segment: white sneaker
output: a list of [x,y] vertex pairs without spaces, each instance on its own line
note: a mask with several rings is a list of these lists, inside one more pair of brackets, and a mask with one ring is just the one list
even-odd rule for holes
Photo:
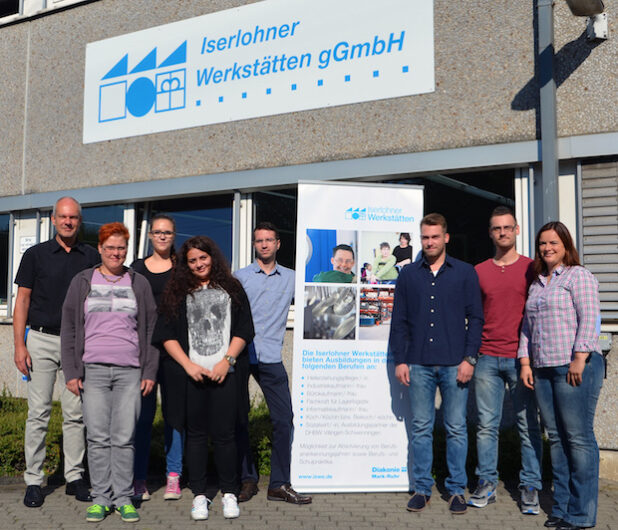
[[239,507],[237,501],[237,499],[235,495],[231,493],[225,493],[222,498],[223,510],[223,514],[224,518],[228,519],[235,518],[239,517],[240,513]]
[[193,500],[191,514],[191,518],[194,520],[208,520],[208,504],[205,495],[197,495]]

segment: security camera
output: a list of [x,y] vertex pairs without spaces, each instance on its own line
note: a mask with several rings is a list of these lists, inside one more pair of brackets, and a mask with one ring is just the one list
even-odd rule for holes
[[604,11],[604,5],[602,0],[566,0],[567,3],[573,15],[578,16],[584,16],[588,17],[600,14]]

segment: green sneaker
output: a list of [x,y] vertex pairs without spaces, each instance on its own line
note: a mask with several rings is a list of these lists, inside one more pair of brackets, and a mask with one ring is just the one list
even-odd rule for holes
[[138,512],[132,504],[126,504],[116,508],[116,512],[120,514],[122,521],[127,522],[138,522],[140,519]]
[[86,520],[90,522],[99,522],[104,520],[106,516],[111,512],[110,507],[98,504],[94,504],[87,509],[87,513]]

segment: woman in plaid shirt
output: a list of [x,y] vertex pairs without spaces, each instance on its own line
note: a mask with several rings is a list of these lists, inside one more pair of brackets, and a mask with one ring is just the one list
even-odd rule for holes
[[553,476],[554,500],[551,514],[544,525],[565,530],[593,527],[596,523],[598,486],[599,451],[593,430],[594,414],[603,379],[604,363],[599,351],[597,324],[600,307],[597,281],[591,273],[579,263],[579,257],[567,227],[559,222],[550,222],[542,227],[536,237],[535,270],[538,276],[531,285],[525,311],[518,354],[521,365],[520,376],[525,386],[534,389],[550,444]]

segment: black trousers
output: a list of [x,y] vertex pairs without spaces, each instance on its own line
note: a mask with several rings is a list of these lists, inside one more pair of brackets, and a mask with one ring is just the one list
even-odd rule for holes
[[189,479],[189,485],[194,495],[206,494],[206,485],[208,454],[208,438],[212,441],[215,463],[222,493],[238,493],[237,452],[235,434],[235,425],[237,414],[237,398],[236,377],[234,373],[229,373],[222,385],[209,380],[201,384],[189,379],[187,391],[187,415],[185,456]]
[[253,376],[262,389],[269,411],[273,429],[271,461],[270,488],[277,488],[290,482],[290,471],[291,447],[293,436],[293,416],[288,377],[283,363],[261,363],[249,365],[249,372],[245,375],[242,369],[238,372],[239,378],[239,384],[244,386],[240,392],[239,419],[237,425],[237,441],[239,448],[239,464],[242,481],[253,480],[257,481],[257,475],[249,446],[248,423],[248,395],[244,404],[243,395],[248,381],[249,373]]

